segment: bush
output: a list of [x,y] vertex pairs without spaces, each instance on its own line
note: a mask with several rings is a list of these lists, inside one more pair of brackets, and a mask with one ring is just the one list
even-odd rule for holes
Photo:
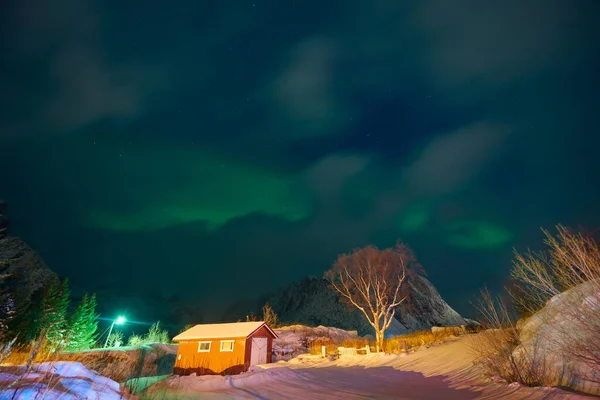
[[273,309],[269,303],[267,303],[263,306],[262,310],[263,314],[263,320],[269,327],[273,328],[273,329],[278,327],[278,316]]
[[[450,331],[445,331],[433,333],[430,331],[418,331],[407,334],[396,336],[384,340],[383,350],[385,353],[396,354],[404,353],[416,348],[423,346],[428,346],[436,343],[440,343],[453,336]],[[337,347],[344,347],[361,349],[368,345],[374,352],[376,348],[376,343],[373,338],[363,337],[359,337],[351,339],[345,339],[340,342],[332,340],[328,338],[320,338],[315,340],[308,344],[310,354],[317,355],[321,354],[321,347],[325,345],[328,354],[337,352]]]
[[518,346],[521,344],[520,332],[510,316],[509,310],[504,302],[499,298],[494,298],[488,290],[484,289],[481,293],[481,297],[477,306],[482,318],[481,322],[484,330],[475,335],[470,336],[468,344],[475,357],[475,362],[481,366],[484,373],[489,376],[498,376],[510,382],[517,382],[527,386],[548,386],[555,382],[558,371],[553,371],[549,363],[547,363],[543,352],[538,352],[536,347],[527,349]]
[[128,342],[128,346],[137,346],[155,343],[170,343],[171,341],[167,330],[160,328],[160,321],[154,324],[149,328],[148,332],[144,335],[130,335]]
[[124,340],[123,333],[118,331],[114,331],[116,332],[112,332],[108,338],[106,343],[106,347],[112,348],[113,347],[119,347],[124,344]]

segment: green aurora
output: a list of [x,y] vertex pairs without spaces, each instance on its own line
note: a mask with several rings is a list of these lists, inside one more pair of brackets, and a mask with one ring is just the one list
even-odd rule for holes
[[446,232],[448,232],[447,241],[449,244],[460,248],[472,250],[492,250],[510,243],[513,237],[512,233],[501,226],[485,221],[474,220],[472,221],[462,221],[449,224],[446,228]]
[[[91,227],[117,231],[151,231],[193,222],[204,221],[210,229],[218,228],[232,219],[254,213],[261,213],[280,216],[290,221],[301,219],[310,214],[311,204],[307,198],[296,192],[295,187],[297,183],[294,176],[237,162],[199,150],[171,146],[167,148],[155,149],[146,149],[124,155],[135,168],[128,167],[126,171],[119,172],[123,190],[131,211],[124,212],[108,207],[95,209],[87,215],[86,221]],[[166,178],[158,180],[148,180],[145,176],[162,176]]]

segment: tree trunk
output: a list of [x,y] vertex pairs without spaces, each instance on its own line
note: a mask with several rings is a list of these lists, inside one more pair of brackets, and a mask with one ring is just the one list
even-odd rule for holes
[[379,354],[380,351],[383,351],[383,332],[380,331],[382,330],[378,327],[376,330],[376,350]]

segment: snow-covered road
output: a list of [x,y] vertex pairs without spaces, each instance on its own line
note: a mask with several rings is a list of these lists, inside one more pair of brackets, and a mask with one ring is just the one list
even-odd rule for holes
[[270,382],[258,385],[227,390],[205,397],[211,399],[267,399],[272,400],[295,399],[321,399],[325,400],[342,399],[433,399],[437,400],[470,399],[476,398],[477,394],[464,389],[453,389],[440,377],[425,377],[420,373],[395,370],[391,367],[364,368],[360,367],[341,368],[337,367],[327,367],[295,370],[296,374],[294,378],[283,380],[275,379]]

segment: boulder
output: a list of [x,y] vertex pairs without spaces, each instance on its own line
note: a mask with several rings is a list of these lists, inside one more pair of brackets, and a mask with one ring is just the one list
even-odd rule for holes
[[512,352],[517,360],[527,360],[550,372],[554,385],[566,386],[579,391],[600,395],[600,349],[597,344],[600,339],[600,281],[590,281],[570,289],[551,298],[543,309],[527,319],[519,321],[517,327],[521,344]]

